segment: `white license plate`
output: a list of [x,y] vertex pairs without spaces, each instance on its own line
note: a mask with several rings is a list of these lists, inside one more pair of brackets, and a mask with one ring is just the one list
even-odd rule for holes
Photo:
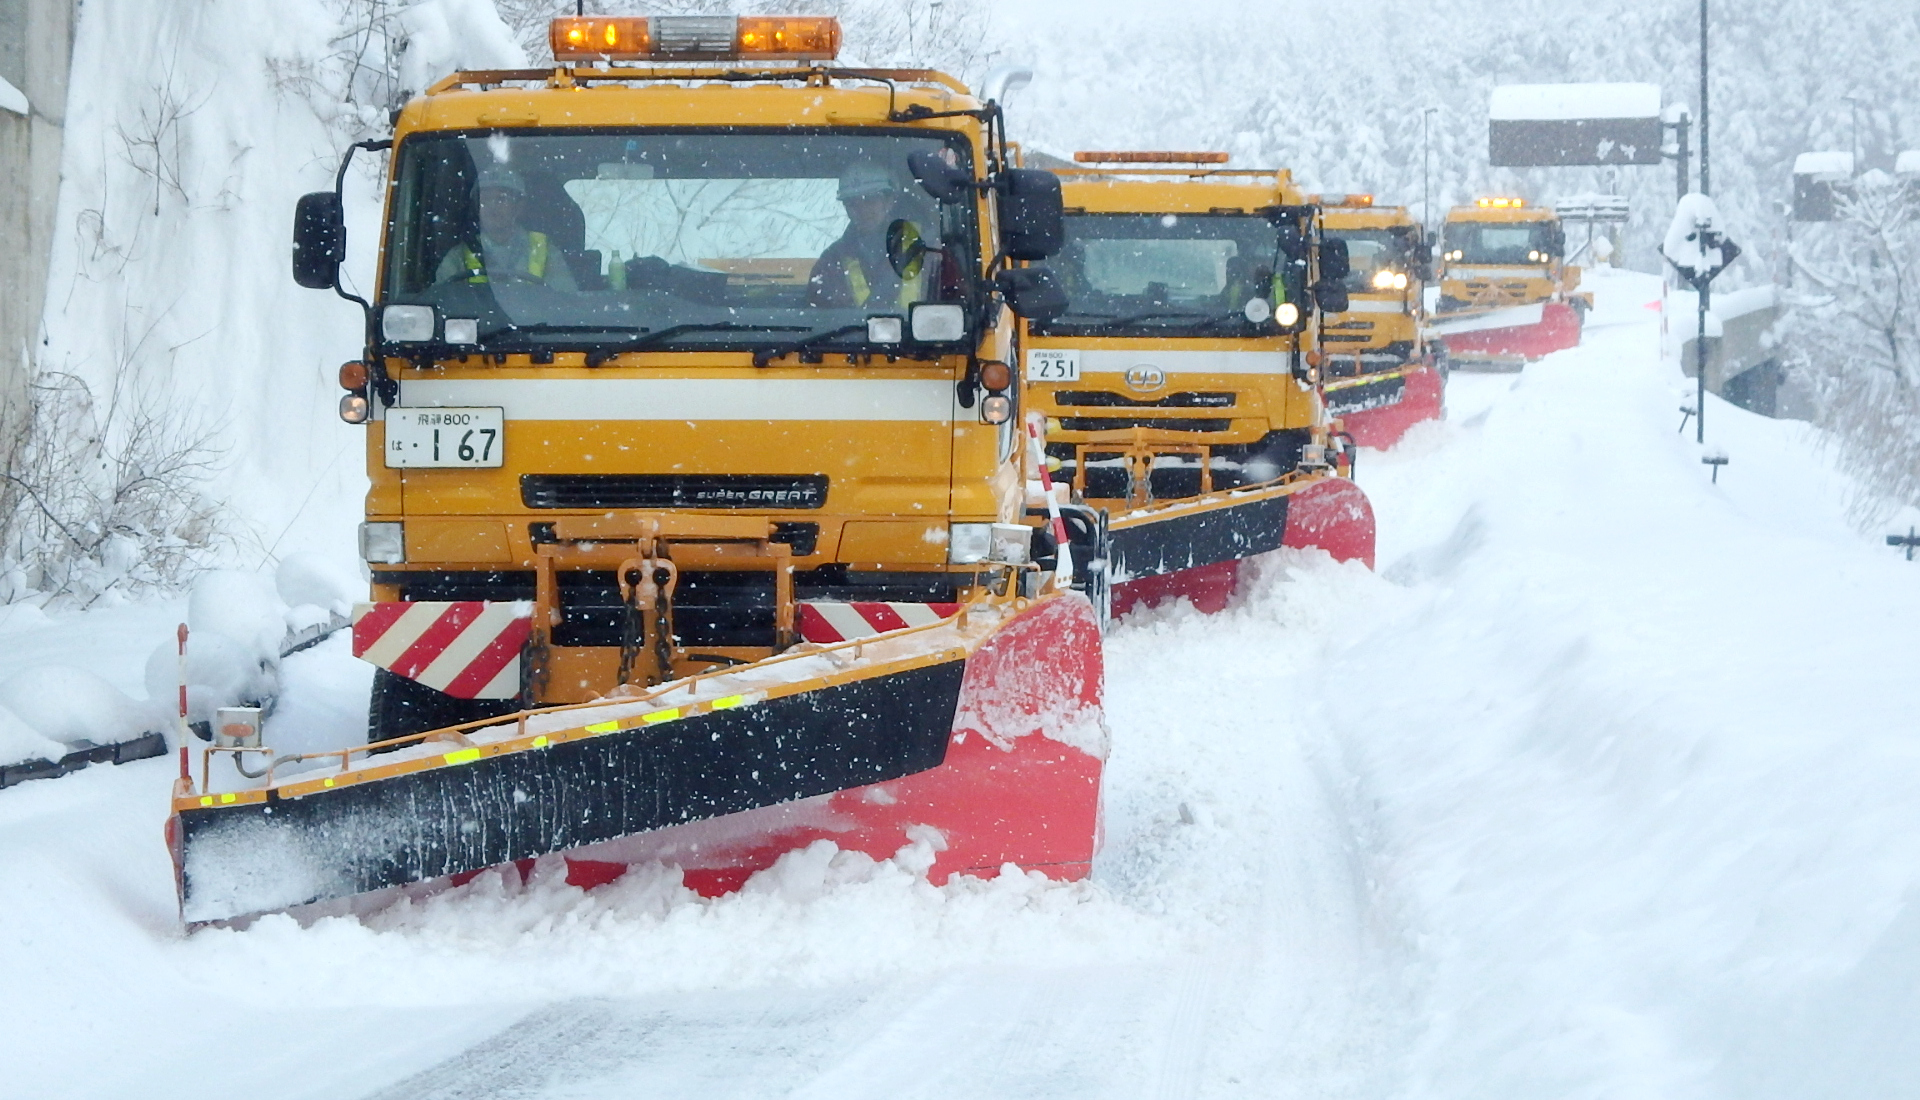
[[385,465],[390,468],[443,467],[499,467],[503,465],[504,423],[503,408],[393,408],[385,412]]
[[1078,349],[1029,349],[1027,353],[1027,381],[1032,382],[1070,382],[1079,381],[1081,376]]

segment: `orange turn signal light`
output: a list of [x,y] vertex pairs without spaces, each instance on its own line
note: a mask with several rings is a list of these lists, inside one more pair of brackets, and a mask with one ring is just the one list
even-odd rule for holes
[[836,57],[842,40],[838,18],[823,16],[748,16],[735,19],[697,16],[593,17],[571,16],[551,20],[549,38],[555,59],[562,61],[623,60],[681,61],[722,60],[749,57],[770,60],[830,60]]
[[987,361],[980,364],[980,383],[985,389],[993,391],[1004,390],[1011,384],[1011,371],[1006,363],[999,361]]
[[1316,196],[1315,200],[1318,205],[1325,206],[1358,207],[1371,207],[1373,203],[1373,194],[1353,194],[1329,194]]
[[1083,151],[1074,153],[1075,162],[1088,164],[1161,163],[1226,164],[1231,157],[1225,152],[1155,151]]
[[368,369],[364,362],[355,360],[343,363],[339,369],[338,380],[341,387],[346,390],[355,391],[364,389],[368,380]]

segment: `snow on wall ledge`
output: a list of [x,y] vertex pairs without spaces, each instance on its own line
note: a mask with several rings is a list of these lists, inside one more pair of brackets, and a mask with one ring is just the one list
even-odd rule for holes
[[[199,0],[191,5],[92,0],[79,10],[68,121],[39,369],[81,377],[103,405],[115,394],[210,437],[221,468],[206,491],[227,504],[239,527],[231,536],[243,564],[254,566],[299,547],[348,562],[364,489],[361,431],[337,420],[335,368],[358,353],[362,322],[356,307],[331,295],[298,289],[289,274],[291,215],[298,194],[330,187],[340,151],[352,140],[385,130],[385,109],[366,80],[369,66],[387,67],[372,47],[391,38],[402,47],[387,70],[412,89],[459,66],[514,66],[525,60],[488,0],[426,0],[392,14],[386,34],[368,32],[369,5],[309,0]],[[377,158],[362,157],[347,182],[350,284],[370,288],[378,214]]]

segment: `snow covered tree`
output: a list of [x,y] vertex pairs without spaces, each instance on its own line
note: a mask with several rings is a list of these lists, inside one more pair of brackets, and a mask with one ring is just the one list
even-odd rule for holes
[[1841,221],[1819,228],[1795,249],[1800,294],[1784,328],[1793,357],[1815,386],[1820,421],[1833,437],[1842,465],[1871,490],[1852,504],[1857,518],[1867,523],[1902,505],[1920,505],[1920,194],[1881,171],[1867,172],[1839,202]]

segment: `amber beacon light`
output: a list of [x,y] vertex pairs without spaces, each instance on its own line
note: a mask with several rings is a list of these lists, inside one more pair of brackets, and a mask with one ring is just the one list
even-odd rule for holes
[[659,16],[651,17],[560,17],[550,23],[550,41],[556,61],[622,60],[685,61],[750,59],[771,60],[831,60],[837,56],[842,38],[836,17],[808,16],[683,17]]

